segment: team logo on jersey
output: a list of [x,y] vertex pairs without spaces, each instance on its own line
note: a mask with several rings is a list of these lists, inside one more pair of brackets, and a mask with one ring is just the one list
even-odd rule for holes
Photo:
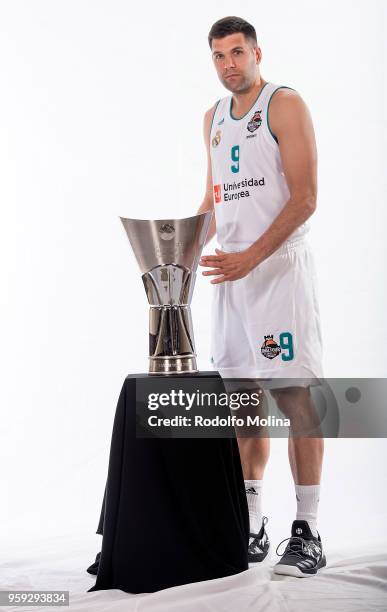
[[272,359],[276,357],[282,352],[280,347],[273,338],[273,335],[264,335],[264,342],[261,348],[261,352],[263,356],[269,359]]
[[261,126],[262,120],[261,116],[262,110],[257,110],[259,111],[255,111],[251,119],[248,123],[247,125],[247,129],[251,132],[253,132]]
[[213,139],[212,140],[212,146],[214,147],[218,146],[221,140],[221,131],[219,130],[217,130],[215,135]]
[[223,118],[216,124],[218,125],[222,125],[224,122],[224,118]]
[[221,193],[221,184],[217,184],[213,186],[214,191],[214,195],[215,203],[220,203],[222,198]]

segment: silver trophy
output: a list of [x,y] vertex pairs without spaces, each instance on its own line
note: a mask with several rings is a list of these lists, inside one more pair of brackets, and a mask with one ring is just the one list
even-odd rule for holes
[[196,356],[190,305],[192,297],[198,264],[208,231],[213,211],[187,218],[177,219],[148,220],[121,218],[135,256],[142,273],[142,278],[150,307],[149,318],[149,373],[162,375],[173,374],[181,374],[197,372]]

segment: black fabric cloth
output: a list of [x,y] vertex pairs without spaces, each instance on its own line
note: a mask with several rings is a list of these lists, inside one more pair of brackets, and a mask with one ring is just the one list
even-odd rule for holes
[[[182,439],[136,438],[136,378],[148,378],[149,374],[133,374],[125,379],[119,398],[113,426],[107,480],[97,533],[103,536],[100,556],[92,565],[97,576],[95,585],[89,591],[115,588],[131,593],[153,592],[174,586],[232,575],[248,569],[247,553],[249,533],[249,518],[237,438],[188,438]],[[219,377],[218,372],[201,372],[190,376]]]

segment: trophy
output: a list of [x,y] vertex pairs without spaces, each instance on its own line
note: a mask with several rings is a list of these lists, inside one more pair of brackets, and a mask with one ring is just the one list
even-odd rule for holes
[[120,217],[142,274],[142,278],[150,308],[149,313],[149,374],[161,375],[194,373],[198,371],[197,366],[190,304],[192,297],[198,264],[205,242],[213,212],[212,210],[189,218],[152,220],[132,219]]

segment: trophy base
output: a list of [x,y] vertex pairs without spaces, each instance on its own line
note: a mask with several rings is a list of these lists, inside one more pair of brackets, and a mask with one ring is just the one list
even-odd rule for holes
[[174,357],[170,356],[162,357],[149,357],[149,374],[155,375],[182,374],[196,373],[198,372],[196,360],[195,356],[192,355],[188,356],[182,356]]

